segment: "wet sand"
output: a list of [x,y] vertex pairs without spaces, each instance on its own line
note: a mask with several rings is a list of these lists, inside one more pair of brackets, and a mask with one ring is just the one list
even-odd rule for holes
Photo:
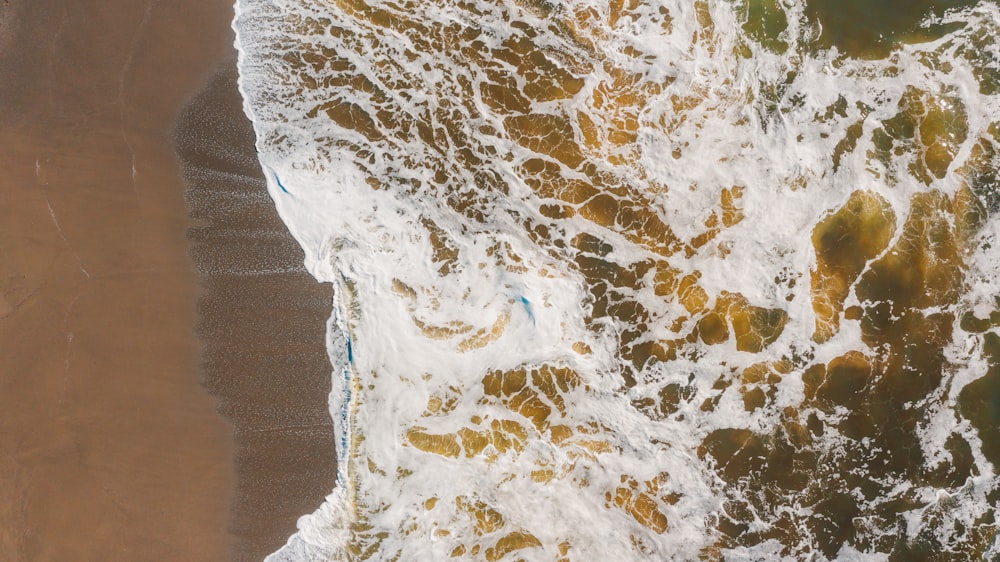
[[175,134],[177,149],[181,157],[192,218],[199,224],[191,231],[192,257],[205,289],[199,304],[198,334],[204,343],[205,386],[220,400],[220,409],[234,425],[238,479],[233,507],[232,530],[236,536],[234,560],[258,560],[281,547],[295,530],[297,518],[316,509],[335,484],[335,449],[328,400],[331,383],[331,369],[325,346],[325,325],[332,306],[332,287],[318,283],[303,269],[303,253],[278,216],[267,192],[256,154],[252,127],[243,112],[234,59],[226,61],[180,116]]
[[[178,0],[163,3],[114,0],[83,4],[66,0],[10,0],[0,4],[0,385],[0,561],[193,560],[252,559],[279,545],[294,528],[294,517],[281,518],[287,512],[312,510],[326,490],[305,503],[277,505],[275,489],[312,491],[282,464],[298,460],[269,412],[297,410],[296,395],[278,395],[279,406],[266,406],[272,387],[247,385],[221,403],[226,415],[246,410],[260,422],[257,450],[233,444],[234,428],[216,412],[218,403],[199,385],[202,343],[194,336],[211,326],[246,339],[243,349],[258,349],[258,360],[234,350],[232,357],[208,354],[207,366],[225,364],[231,374],[251,373],[247,363],[286,360],[266,354],[273,341],[261,322],[279,321],[299,313],[294,295],[255,311],[263,316],[224,318],[237,310],[210,306],[213,289],[211,278],[198,320],[199,277],[191,267],[188,208],[170,133],[184,103],[210,79],[218,65],[232,59],[231,1]],[[227,385],[206,375],[206,381],[215,392]],[[322,344],[322,320],[309,334]],[[240,260],[235,240],[226,259]],[[247,430],[237,422],[236,437]]]

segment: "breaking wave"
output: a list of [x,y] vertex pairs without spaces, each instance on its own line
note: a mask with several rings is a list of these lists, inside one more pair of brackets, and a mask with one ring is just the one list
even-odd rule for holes
[[1000,187],[1000,10],[994,2],[966,2],[946,12],[918,1],[919,14],[882,13],[884,29],[852,27],[828,1],[610,0],[551,3],[540,0],[238,0],[236,21],[242,89],[273,199],[318,280],[335,283],[338,304],[330,322],[328,343],[335,371],[330,403],[338,438],[339,486],[272,560],[590,560],[983,559],[1000,556],[995,510],[1000,498]]

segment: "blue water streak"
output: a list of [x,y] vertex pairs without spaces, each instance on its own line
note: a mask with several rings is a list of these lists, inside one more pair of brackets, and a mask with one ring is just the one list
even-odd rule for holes
[[524,307],[533,325],[535,325],[535,318],[533,314],[532,307],[530,302],[527,298],[523,296],[519,296],[519,300]]
[[275,180],[277,184],[282,191],[287,194],[289,194],[289,192],[284,186],[281,182],[277,175],[275,173]]
[[267,167],[268,171],[270,172],[279,188],[285,193],[290,195],[290,193],[285,187],[282,183],[276,172],[271,168]]

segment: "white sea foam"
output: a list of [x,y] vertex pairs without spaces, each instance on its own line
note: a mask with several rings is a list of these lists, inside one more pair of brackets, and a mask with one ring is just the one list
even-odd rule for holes
[[[235,21],[241,88],[271,195],[281,216],[305,251],[307,268],[318,280],[335,283],[339,304],[330,321],[328,342],[334,373],[330,404],[337,434],[340,482],[320,510],[299,520],[299,531],[271,560],[504,558],[503,538],[523,540],[508,557],[529,560],[689,560],[703,556],[745,560],[820,555],[808,530],[797,546],[772,538],[745,544],[720,542],[719,515],[753,490],[727,481],[703,447],[714,431],[736,428],[767,436],[783,425],[787,407],[817,414],[831,427],[851,412],[809,408],[804,372],[857,350],[877,355],[864,340],[861,322],[841,316],[839,330],[821,344],[812,339],[817,319],[809,280],[818,266],[812,230],[860,189],[884,198],[897,218],[892,240],[868,265],[888,255],[903,239],[914,196],[935,189],[952,198],[964,188],[974,147],[998,125],[1000,98],[980,92],[978,69],[997,64],[996,45],[972,52],[973,37],[998,33],[1000,10],[990,4],[946,16],[964,26],[933,42],[901,46],[886,60],[856,60],[806,48],[805,37],[815,33],[800,3],[788,6],[787,53],[776,54],[745,38],[733,3],[664,2],[669,26],[656,6],[636,3],[630,14],[611,23],[606,3],[573,2],[544,17],[542,3],[476,3],[477,16],[459,2],[398,5],[373,1],[368,5],[425,25],[431,50],[415,42],[415,31],[362,11],[363,2],[316,0],[237,0]],[[535,53],[582,80],[577,91],[531,102],[533,115],[569,115],[571,135],[596,173],[564,161],[557,172],[570,181],[612,177],[616,184],[601,187],[652,211],[690,251],[666,251],[619,224],[603,224],[580,202],[573,216],[549,224],[540,208],[561,201],[536,189],[524,164],[534,158],[556,162],[559,157],[517,139],[505,113],[487,102],[478,86],[490,82],[490,70],[463,54],[473,37],[486,49],[499,49],[512,37],[532,42]],[[885,499],[859,498],[858,526],[894,497],[920,501],[904,515],[908,539],[936,532],[944,543],[957,523],[969,528],[990,508],[987,496],[997,480],[974,427],[956,412],[960,390],[988,370],[980,336],[963,331],[955,319],[946,375],[920,424],[920,445],[927,463],[951,460],[945,444],[953,433],[971,443],[978,474],[958,488],[944,489],[920,482],[882,483]],[[622,333],[639,329],[639,341],[666,341],[692,331],[725,293],[738,293],[755,308],[779,311],[788,320],[774,341],[751,353],[732,338],[710,346],[694,335],[673,358],[628,367]],[[909,92],[923,92],[948,112],[961,105],[968,130],[943,175],[919,173],[921,150],[880,151],[877,138]],[[652,267],[634,284],[609,288],[646,311],[646,321],[595,312],[594,283],[570,249],[583,233],[609,244],[603,262],[628,268],[645,261],[669,264],[678,279],[694,272],[709,305],[694,312],[681,296],[656,294]],[[989,316],[999,292],[997,215],[992,214],[970,244],[962,297],[941,311]],[[545,365],[574,372],[579,381],[551,395],[533,391],[553,418],[536,424],[508,398],[488,394],[488,373],[538,369]],[[764,407],[748,411],[737,374],[758,363],[792,362]],[[492,444],[471,453],[467,436],[502,421],[517,422],[524,434],[514,448]],[[742,216],[696,247],[690,241],[703,234],[733,186],[741,188],[738,207]],[[637,406],[673,384],[683,395],[667,414],[651,416]],[[589,9],[602,17],[575,42],[556,22]],[[817,439],[828,463],[849,454],[850,438],[833,432]],[[640,78],[624,88],[641,96],[601,105],[610,84],[623,75]],[[845,543],[837,556],[844,560],[880,559]],[[527,86],[522,71],[505,61],[492,70]],[[807,519],[814,507],[800,498],[786,508]],[[632,137],[613,126],[618,117],[636,122]],[[596,146],[587,145],[587,119],[600,129]],[[554,425],[578,428],[565,440],[555,438]],[[852,126],[858,129],[855,146],[839,151]],[[961,500],[941,516],[941,494]],[[447,436],[435,446],[419,444],[423,436]],[[546,238],[531,232],[540,223],[551,225]],[[844,307],[864,304],[851,289]],[[444,451],[448,440],[461,446],[456,455]],[[629,510],[643,501],[648,518]]]

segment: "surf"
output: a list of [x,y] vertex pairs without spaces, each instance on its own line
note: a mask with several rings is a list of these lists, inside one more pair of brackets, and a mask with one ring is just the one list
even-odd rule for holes
[[997,554],[992,507],[997,499],[996,407],[977,390],[996,380],[999,97],[998,7],[988,1],[934,10],[868,43],[845,39],[819,2],[444,2],[280,1],[238,0],[235,17],[241,86],[275,207],[306,252],[306,266],[318,280],[334,283],[338,297],[328,330],[334,385],[330,403],[339,445],[339,486],[273,559],[415,560],[434,559],[616,560],[914,556],[933,551],[985,557]]

